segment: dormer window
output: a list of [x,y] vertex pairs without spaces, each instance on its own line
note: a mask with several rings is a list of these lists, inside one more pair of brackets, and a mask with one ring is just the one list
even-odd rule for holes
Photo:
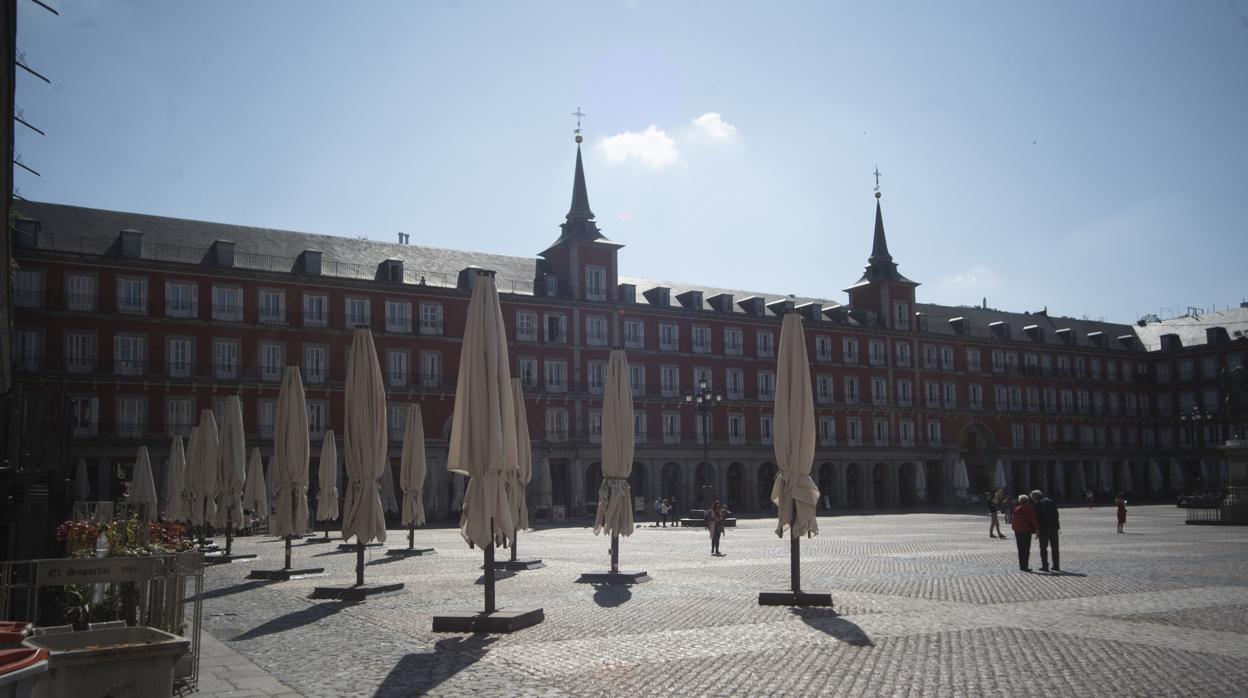
[[606,268],[598,266],[585,266],[585,299],[593,301],[606,301],[605,289],[606,285]]
[[670,289],[663,287],[655,287],[648,290],[643,293],[650,305],[664,308],[669,307],[670,303],[669,298]]
[[619,284],[617,287],[617,302],[624,304],[636,304],[636,286],[632,284]]

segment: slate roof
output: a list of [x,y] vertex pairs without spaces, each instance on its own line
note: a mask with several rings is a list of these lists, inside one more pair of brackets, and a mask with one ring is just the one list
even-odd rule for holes
[[377,266],[386,259],[403,260],[406,279],[414,283],[423,275],[429,285],[455,287],[458,272],[471,265],[494,270],[501,291],[532,295],[537,259],[382,242],[336,235],[317,234],[165,217],[38,202],[16,202],[18,215],[40,220],[47,243],[39,246],[63,250],[92,249],[96,238],[110,244],[123,229],[135,229],[143,234],[143,258],[173,261],[198,261],[208,254],[215,239],[235,242],[236,267],[291,272],[301,251],[312,250],[322,251],[323,275],[373,279]]
[[[81,250],[103,254],[125,228],[143,232],[143,258],[198,263],[206,260],[216,239],[235,243],[235,267],[290,273],[302,251],[322,251],[323,275],[373,279],[378,265],[387,258],[404,261],[405,281],[412,284],[424,276],[428,285],[454,287],[459,271],[471,265],[495,270],[501,291],[532,295],[538,259],[401,244],[334,235],[316,234],[182,219],[37,202],[17,202],[18,215],[42,221],[41,247],[70,251]],[[1215,322],[1207,315],[1188,322],[1182,318],[1141,328],[1131,325],[1051,316],[1046,313],[1018,313],[973,307],[916,304],[915,311],[927,314],[929,335],[956,337],[957,333],[947,320],[961,316],[967,320],[967,337],[996,337],[988,324],[1000,321],[1009,323],[1013,340],[1033,341],[1023,327],[1037,324],[1043,331],[1040,345],[1089,347],[1088,333],[1102,331],[1106,348],[1122,348],[1118,336],[1135,334],[1149,351],[1160,348],[1160,333],[1180,332],[1185,346],[1205,343],[1204,327]],[[637,305],[648,305],[644,292],[656,287],[670,287],[669,308],[681,309],[677,296],[689,290],[702,292],[702,310],[714,311],[708,300],[719,293],[733,295],[733,314],[747,315],[737,302],[754,295],[769,303],[785,300],[799,306],[811,302],[824,309],[844,307],[841,303],[827,299],[619,276],[619,283],[635,285]],[[1216,324],[1225,324],[1229,333],[1240,330],[1248,333],[1248,308],[1218,313]],[[1055,331],[1070,327],[1074,336],[1071,345],[1061,341]],[[851,326],[859,324],[847,312],[843,320]]]
[[1142,344],[1151,352],[1161,349],[1161,336],[1165,334],[1178,334],[1184,347],[1198,346],[1207,344],[1207,330],[1212,327],[1224,327],[1231,342],[1248,336],[1248,308],[1241,307],[1200,315],[1190,315],[1162,321],[1152,322],[1143,327],[1136,326],[1134,329]]

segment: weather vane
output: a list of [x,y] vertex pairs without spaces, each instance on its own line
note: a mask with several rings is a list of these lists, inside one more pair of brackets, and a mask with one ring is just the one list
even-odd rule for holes
[[581,140],[581,118],[588,115],[581,111],[580,107],[578,106],[576,111],[571,114],[577,118],[577,126],[574,130],[574,134],[576,134],[578,144]]

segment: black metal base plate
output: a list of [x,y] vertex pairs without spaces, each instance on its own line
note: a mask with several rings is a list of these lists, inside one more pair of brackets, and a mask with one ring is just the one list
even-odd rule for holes
[[286,581],[319,575],[324,573],[324,568],[305,568],[301,569],[273,570],[253,570],[247,576],[248,579],[279,581]]
[[239,562],[247,562],[255,559],[259,556],[255,554],[235,554],[227,555],[223,553],[221,554],[204,554],[204,563],[207,565],[225,564]]
[[326,538],[322,536],[316,537],[309,537],[304,539],[304,544],[325,544],[333,542],[333,538]]
[[525,611],[516,611],[505,609],[499,609],[492,613],[474,612],[454,612],[433,617],[432,626],[433,632],[481,633],[511,633],[541,623],[544,619],[544,612],[541,608]]
[[584,573],[577,579],[577,583],[616,585],[625,585],[638,584],[652,580],[646,571],[624,571],[620,572],[600,572]]
[[[358,547],[358,543],[343,543],[338,546],[339,550],[346,551],[355,551]],[[375,542],[364,545],[366,549],[377,548],[382,547],[383,544],[379,542]]]
[[833,607],[831,592],[778,590],[776,591],[764,591],[759,593],[759,604],[771,606],[793,606],[806,607],[810,606]]
[[539,560],[518,560],[514,561],[506,560],[501,561],[495,560],[494,565],[495,570],[518,571],[537,569],[545,567],[544,561]]
[[396,557],[421,556],[435,553],[435,548],[398,548],[394,549],[390,549],[386,552],[387,556]]
[[372,585],[341,587],[315,587],[308,598],[315,599],[330,599],[348,601],[363,601],[370,597],[399,591],[404,587],[403,583]]

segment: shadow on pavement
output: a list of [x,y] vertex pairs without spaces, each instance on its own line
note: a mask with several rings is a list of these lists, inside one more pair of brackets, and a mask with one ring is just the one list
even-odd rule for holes
[[874,643],[864,630],[852,622],[845,619],[833,610],[818,608],[795,608],[790,611],[801,618],[806,624],[847,644],[860,647],[875,647]]
[[[503,570],[495,570],[495,581],[501,581],[515,577],[517,573],[515,571]],[[484,585],[486,580],[483,573],[475,582],[476,585]]]
[[630,600],[632,595],[631,590],[625,585],[596,585],[593,599],[596,604],[603,607],[616,607]]
[[424,695],[482,658],[496,638],[485,634],[474,634],[468,636],[447,638],[437,642],[433,651],[419,654],[410,654],[403,656],[378,687],[374,698],[396,698],[402,696]]
[[1046,574],[1047,576],[1060,577],[1088,577],[1086,573],[1071,572],[1065,571],[1055,571],[1051,572],[1041,572],[1041,574]]
[[265,622],[232,638],[231,641],[249,640],[311,624],[333,615],[345,608],[355,604],[351,602],[334,601],[315,605],[281,616]]
[[[204,592],[200,598],[201,601],[244,592],[270,584],[270,580],[252,580]],[[194,600],[193,597],[187,601]]]

